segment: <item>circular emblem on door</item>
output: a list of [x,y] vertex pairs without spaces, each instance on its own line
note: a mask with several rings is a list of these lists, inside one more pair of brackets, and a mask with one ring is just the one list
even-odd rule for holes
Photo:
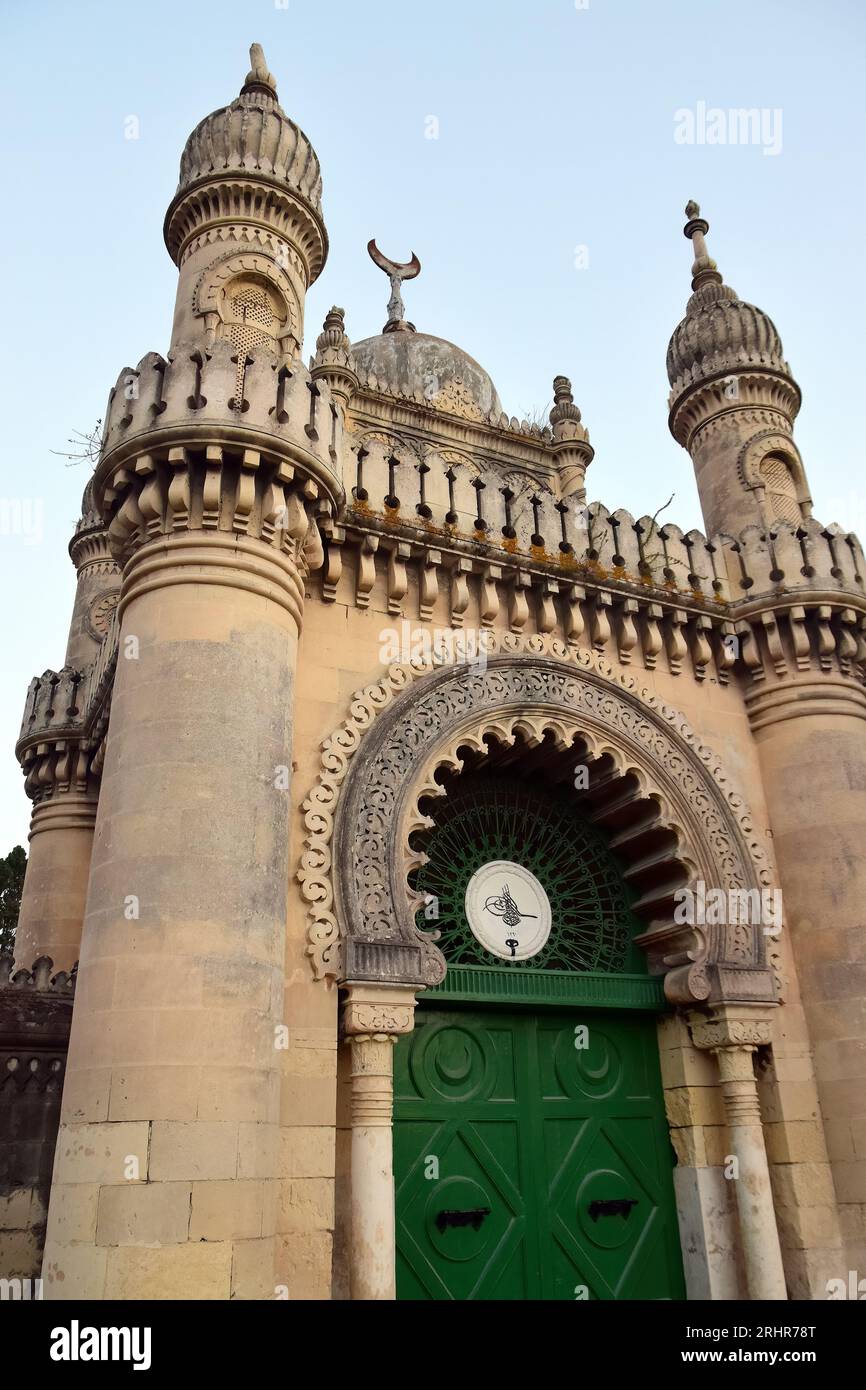
[[465,896],[465,914],[472,933],[484,948],[496,956],[508,960],[526,960],[539,952],[547,941],[551,930],[552,912],[546,892],[536,877],[527,869],[512,861],[496,860],[484,865],[474,873],[467,886]]

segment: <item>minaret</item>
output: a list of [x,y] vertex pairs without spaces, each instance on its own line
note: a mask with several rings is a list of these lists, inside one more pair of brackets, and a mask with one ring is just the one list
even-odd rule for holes
[[255,46],[241,96],[197,126],[182,155],[179,188],[166,217],[166,240],[180,273],[171,349],[123,370],[111,395],[92,493],[122,575],[118,606],[117,663],[99,801],[43,1269],[45,1295],[54,1298],[274,1298],[278,1194],[281,1057],[276,1035],[283,1029],[294,679],[306,577],[323,562],[317,518],[343,505],[339,474],[343,397],[333,394],[327,374],[314,381],[300,359],[305,292],[326,258],[318,162],[308,140],[281,109],[261,49]]
[[119,590],[120,568],[111,553],[107,531],[95,507],[92,478],[84,489],[81,514],[68,549],[77,573],[77,585],[64,664],[60,672],[48,672],[32,681],[17,751],[25,773],[25,788],[34,803],[30,826],[28,863],[15,941],[16,968],[29,969],[38,957],[49,957],[56,971],[70,971],[78,960],[85,909],[99,783],[92,766],[92,751],[83,745],[76,719],[86,682],[84,673],[91,667],[111,626]]
[[205,118],[190,135],[181,158],[178,188],[165,216],[165,243],[179,271],[171,350],[209,348],[220,338],[228,341],[240,352],[263,343],[291,362],[302,343],[305,294],[323,269],[329,244],[321,212],[322,183],[317,155],[305,133],[288,118],[278,100],[275,79],[268,69],[260,45],[250,48],[251,68],[236,100]]
[[709,257],[705,239],[709,226],[696,202],[687,203],[684,234],[693,243],[692,290],[685,316],[671,336],[667,354],[667,371],[671,387],[669,425],[674,437],[691,454],[708,537],[724,532],[736,536],[747,526],[769,527],[777,519],[797,524],[811,516],[811,504],[805,472],[791,432],[801,401],[800,389],[791,374],[776,327],[763,311],[743,301],[723,280],[714,260]]
[[[866,900],[866,722],[866,701],[860,669],[864,612],[862,553],[856,539],[812,519],[807,480],[791,431],[801,400],[772,321],[725,286],[703,240],[709,227],[691,202],[685,232],[694,244],[693,294],[668,349],[672,433],[692,454],[708,537],[728,533],[720,548],[732,557],[754,556],[765,577],[755,588],[741,584],[734,614],[746,652],[738,670],[746,713],[757,749],[784,906],[785,931],[789,932],[814,1060],[804,1039],[803,1077],[808,1079],[813,1064],[840,1214],[848,1236],[850,1269],[866,1261],[866,1239],[860,1214],[866,1207],[866,1167],[857,1149],[857,1135],[866,1131],[866,1060],[862,1045],[862,1021],[866,1014],[866,982],[863,965],[863,905]],[[780,1078],[780,1092],[791,1115],[804,1122],[798,1157],[812,1153],[806,1137],[813,1115],[789,1077]],[[817,1244],[833,1245],[832,1193],[824,1193],[826,1220]],[[826,1250],[804,1255],[804,1273],[811,1259],[819,1270]]]

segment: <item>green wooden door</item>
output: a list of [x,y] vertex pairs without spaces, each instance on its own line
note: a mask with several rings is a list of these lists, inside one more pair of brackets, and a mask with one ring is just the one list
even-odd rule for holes
[[409,1299],[675,1299],[685,1296],[671,1173],[673,1159],[663,1105],[654,1019],[641,1015],[424,1008],[417,1011],[415,1030],[396,1047],[394,1149],[396,1196],[398,1297]]

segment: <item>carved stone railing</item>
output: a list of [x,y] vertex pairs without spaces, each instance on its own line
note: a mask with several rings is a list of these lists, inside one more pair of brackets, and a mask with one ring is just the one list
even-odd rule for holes
[[[145,450],[141,437],[148,436],[148,450],[158,447],[163,436],[173,444],[217,443],[232,440],[249,448],[274,446],[282,455],[296,456],[335,493],[340,492],[343,443],[343,418],[333,401],[327,380],[313,382],[307,369],[297,360],[289,366],[260,347],[248,353],[240,375],[237,350],[227,341],[216,340],[208,350],[182,351],[165,358],[150,352],[133,368],[123,368],[109,398],[98,478],[109,472],[108,459]],[[239,375],[242,382],[242,399],[235,399]]]

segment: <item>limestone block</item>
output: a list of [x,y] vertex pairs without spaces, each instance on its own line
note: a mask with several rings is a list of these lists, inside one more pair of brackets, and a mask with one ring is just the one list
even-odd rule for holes
[[279,1074],[275,1071],[270,1072],[254,1067],[220,1067],[202,1071],[198,1097],[197,1115],[202,1121],[232,1121],[277,1123],[279,1116]]
[[31,1206],[35,1195],[32,1189],[28,1187],[18,1189],[0,1196],[0,1231],[10,1231],[18,1229],[26,1229],[29,1225]]
[[202,1003],[207,1008],[233,1007],[239,1004],[272,1015],[275,1011],[273,998],[275,978],[273,970],[267,963],[251,960],[217,958],[206,958],[202,964]]
[[237,1174],[238,1178],[272,1178],[278,1173],[279,1145],[279,1129],[275,1124],[241,1122],[238,1127],[238,1163]]
[[228,1181],[196,1182],[192,1184],[192,1207],[189,1225],[189,1237],[192,1241],[254,1238],[262,1235],[263,1196],[264,1182],[252,1180],[234,1180]]
[[817,1249],[823,1247],[838,1248],[840,1241],[839,1223],[835,1206],[812,1206],[792,1208],[778,1203],[775,1208],[780,1239],[784,1245],[796,1249]]
[[333,1230],[334,1220],[334,1181],[320,1178],[285,1179],[280,1185],[280,1205],[277,1230],[281,1233],[301,1231],[307,1232],[314,1231]]
[[669,1122],[672,1127],[703,1125],[718,1125],[724,1123],[724,1112],[721,1091],[718,1085],[711,1086],[683,1086],[665,1090],[665,1104]]
[[866,1204],[861,1205],[855,1204],[846,1204],[839,1209],[840,1226],[844,1237],[849,1240],[864,1241],[866,1237]]
[[718,1168],[677,1167],[674,1171],[674,1184],[688,1300],[730,1300],[745,1297],[745,1286],[737,1245],[737,1229],[730,1183],[725,1181]]
[[295,1123],[311,1126],[322,1126],[333,1125],[335,1120],[335,1087],[323,1084],[320,1078],[285,1075],[281,1079],[280,1117],[284,1125]]
[[115,1069],[112,1078],[109,1117],[113,1120],[191,1120],[196,1118],[200,1080],[200,1069],[195,1067],[150,1065],[135,1067],[131,1066]]
[[688,1086],[715,1086],[718,1082],[718,1075],[715,1061],[709,1051],[697,1049],[688,1044],[684,1047],[660,1050],[659,1056],[663,1086],[667,1089]]
[[277,1238],[276,1273],[276,1282],[287,1287],[290,1300],[330,1300],[332,1283],[332,1237],[330,1232],[324,1231],[294,1232]]
[[801,1122],[771,1123],[764,1126],[765,1143],[769,1162],[794,1164],[799,1163],[821,1163],[826,1157],[823,1131],[820,1125],[814,1122]]
[[835,1194],[830,1167],[827,1163],[803,1162],[792,1164],[773,1164],[770,1169],[774,1198],[779,1204],[788,1206],[833,1205],[835,1201]]
[[282,1177],[333,1177],[335,1162],[335,1130],[329,1127],[288,1126],[281,1131],[281,1148],[280,1171]]
[[[50,1199],[52,1239],[63,1243],[77,1241],[94,1241],[96,1237],[97,1221],[97,1205],[100,1192],[124,1192],[125,1188],[101,1187],[97,1183],[85,1184],[81,1183],[72,1185],[57,1185],[52,1188]],[[134,1190],[139,1190],[142,1184],[133,1184]]]
[[173,1245],[187,1240],[190,1221],[190,1183],[162,1183],[137,1184],[127,1188],[103,1188],[99,1195],[96,1241],[98,1245]]
[[[132,1180],[146,1182],[148,1175],[148,1148],[150,1127],[147,1122],[131,1123],[110,1123],[61,1125],[58,1132],[55,1165],[62,1159],[63,1182],[67,1184],[90,1183],[123,1185]],[[129,1178],[130,1158],[136,1158],[138,1175],[136,1179]]]
[[66,1072],[63,1090],[63,1102],[64,1112],[69,1122],[84,1121],[104,1122],[110,1118],[141,1118],[126,1116],[110,1116],[109,1111],[112,1073],[110,1068],[79,1068]]
[[231,1282],[231,1298],[241,1300],[271,1300],[275,1299],[277,1281],[275,1275],[276,1239],[272,1236],[267,1238],[234,1241]]
[[40,1264],[40,1243],[36,1232],[31,1230],[16,1230],[6,1231],[0,1230],[0,1277],[9,1278],[24,1278],[38,1276]]
[[232,1245],[229,1241],[177,1244],[150,1250],[132,1246],[110,1248],[103,1253],[107,1256],[105,1299],[162,1300],[229,1300],[231,1284]]
[[154,1121],[150,1165],[150,1176],[153,1181],[214,1180],[235,1177],[238,1163],[238,1123],[208,1122]]
[[779,1081],[776,1086],[770,1086],[761,1089],[761,1102],[762,1116],[765,1123],[784,1121],[818,1121],[819,1115],[817,1091],[813,1081]]
[[837,1197],[840,1204],[845,1203],[866,1203],[866,1160],[857,1160],[853,1162],[839,1162],[834,1165],[834,1177]]
[[853,1123],[847,1119],[824,1119],[824,1128],[829,1156],[834,1160],[843,1159],[852,1159],[861,1156],[855,1152],[853,1133]]
[[45,1299],[60,1300],[101,1300],[105,1295],[108,1249],[88,1244],[52,1242],[50,1253],[46,1250],[46,1258],[43,1263],[42,1274],[44,1284],[43,1295]]

